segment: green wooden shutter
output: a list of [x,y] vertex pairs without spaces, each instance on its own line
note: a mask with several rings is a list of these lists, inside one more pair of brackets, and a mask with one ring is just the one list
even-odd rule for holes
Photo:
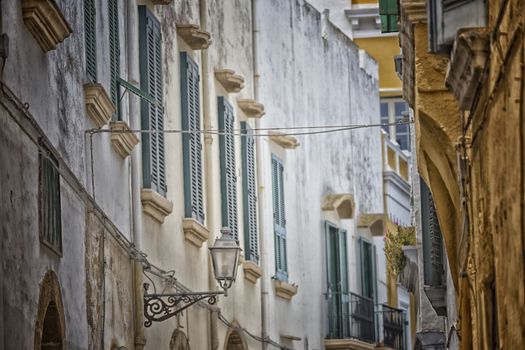
[[272,154],[272,173],[273,197],[275,245],[276,265],[276,278],[286,281],[288,280],[287,258],[286,249],[286,225],[284,201],[284,186],[283,188],[284,179],[283,174],[284,170],[282,162]]
[[40,207],[40,237],[42,242],[57,253],[61,254],[62,250],[61,213],[60,186],[60,178],[58,170],[58,161],[48,152],[40,155]]
[[327,280],[328,310],[329,332],[329,338],[342,338],[342,319],[341,296],[339,276],[339,260],[338,245],[337,228],[328,222],[325,222],[326,242],[327,268]]
[[108,10],[109,32],[109,45],[110,67],[110,93],[112,101],[117,106],[117,113],[116,117],[120,120],[119,95],[117,80],[120,75],[120,51],[119,28],[119,21],[118,0],[108,0]]
[[398,0],[379,0],[379,12],[381,19],[381,33],[398,32],[398,14],[399,16],[398,7]]
[[443,253],[443,247],[442,236],[435,208],[431,192],[428,187],[422,179],[420,178],[421,200],[422,234],[423,244],[424,284],[430,286],[441,286],[445,284],[444,274]]
[[245,253],[245,259],[258,262],[258,237],[257,214],[257,196],[255,162],[255,140],[252,131],[246,122],[242,122],[241,127],[243,133],[242,142],[243,177],[243,201],[244,223]]
[[342,321],[341,327],[343,338],[350,337],[350,310],[349,287],[348,275],[347,238],[347,231],[339,229],[338,234],[338,245],[339,259],[338,263],[339,267],[339,281],[341,296],[341,305],[340,305]]
[[185,206],[185,216],[193,218],[203,224],[205,217],[204,211],[203,190],[202,161],[202,146],[200,130],[200,112],[199,71],[198,66],[187,53],[183,52],[180,56],[181,60],[181,100],[182,122],[182,129],[196,132],[182,134],[183,149],[184,186]]
[[221,187],[222,209],[222,226],[227,226],[231,231],[238,242],[237,199],[236,174],[234,133],[234,118],[232,106],[222,97],[218,97],[219,119],[219,129],[224,132],[219,136],[221,168]]
[[[141,90],[145,91],[155,99],[156,103],[150,103],[144,99],[141,100],[141,117],[142,129],[156,131],[164,131],[163,89],[161,55],[161,37],[160,24],[153,14],[148,10],[146,6],[139,6],[139,51]],[[162,132],[142,133],[143,183],[145,187],[153,189],[162,195],[166,194],[165,164],[164,143],[164,135]]]
[[95,0],[84,0],[84,24],[85,46],[86,72],[87,77],[89,81],[93,82],[93,83],[97,81],[97,74],[96,51],[96,15]]

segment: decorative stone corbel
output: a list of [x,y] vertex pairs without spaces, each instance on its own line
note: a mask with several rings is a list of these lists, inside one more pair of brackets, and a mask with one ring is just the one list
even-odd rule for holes
[[239,99],[238,98],[237,103],[241,110],[245,113],[248,118],[261,118],[265,113],[264,108],[264,104],[260,103],[253,99]]
[[459,103],[460,109],[465,110],[469,110],[472,104],[475,93],[480,82],[480,77],[483,71],[490,49],[489,47],[490,43],[489,33],[488,29],[477,28],[475,29],[464,29],[459,31],[453,46],[446,76],[446,85],[453,93]]
[[141,194],[141,200],[143,208],[143,212],[151,217],[159,223],[163,223],[166,216],[172,212],[173,208],[173,203],[165,198],[161,195],[155,191],[151,189],[142,189]]
[[115,106],[111,100],[109,96],[102,85],[98,83],[90,83],[84,85],[85,100],[86,108],[87,113],[99,129],[110,120],[112,115],[114,114],[116,110]]
[[288,283],[277,279],[273,279],[273,283],[275,290],[275,292],[277,296],[287,300],[291,300],[294,295],[296,295],[298,290],[298,286],[293,284]]
[[130,155],[134,148],[139,142],[138,138],[131,130],[127,123],[123,121],[114,121],[110,123],[111,135],[111,139],[112,145],[116,152],[123,158],[125,158]]
[[336,211],[340,219],[352,219],[354,216],[354,212],[355,204],[353,195],[348,193],[342,193],[340,194],[329,194],[325,196],[323,201],[322,208],[323,211]]
[[366,213],[359,216],[358,223],[358,227],[367,228],[369,232],[372,236],[383,236],[384,232],[385,223],[384,221],[385,217],[383,213],[376,213],[370,214]]
[[188,242],[199,248],[202,247],[203,243],[208,240],[210,232],[206,227],[196,220],[192,218],[183,218],[183,228],[185,239]]
[[241,75],[235,74],[235,71],[230,69],[215,69],[215,77],[221,84],[228,93],[237,93],[241,91],[244,87],[244,79]]
[[269,135],[270,140],[274,142],[280,146],[286,149],[293,149],[297,148],[300,144],[295,137],[294,137],[290,135],[286,135],[279,132],[269,131],[270,137]]
[[195,24],[177,24],[177,32],[180,37],[194,50],[199,50],[206,49],[210,46],[211,42],[211,37],[210,33],[205,31],[201,30],[199,26]]
[[244,260],[242,264],[243,265],[244,275],[245,279],[255,284],[257,281],[262,275],[262,270],[255,262],[248,260]]
[[71,28],[54,0],[22,0],[22,14],[24,22],[44,52],[54,50],[58,44],[64,41],[72,32]]

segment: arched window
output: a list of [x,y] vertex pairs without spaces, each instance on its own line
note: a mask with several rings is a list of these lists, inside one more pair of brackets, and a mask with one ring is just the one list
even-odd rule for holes
[[35,329],[35,350],[66,350],[65,331],[65,322],[63,306],[61,297],[60,286],[56,274],[52,271],[48,271],[42,280],[37,315]]
[[248,349],[243,338],[239,332],[235,330],[231,330],[228,336],[227,337],[226,350],[244,350]]
[[189,342],[186,336],[183,332],[178,329],[176,329],[173,333],[170,342],[170,350],[190,350]]

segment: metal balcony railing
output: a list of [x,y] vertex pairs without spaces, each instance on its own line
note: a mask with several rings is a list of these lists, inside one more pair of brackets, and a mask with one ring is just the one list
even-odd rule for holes
[[352,293],[336,293],[332,292],[327,294],[329,311],[328,315],[329,327],[329,332],[327,338],[332,339],[336,339],[355,338],[366,342],[375,343],[374,303],[372,299],[368,298]]
[[403,310],[393,308],[383,304],[384,305],[378,305],[378,320],[382,325],[380,323],[380,332],[382,329],[382,339],[384,346],[394,349],[404,349],[404,341],[403,337],[404,331],[405,316]]

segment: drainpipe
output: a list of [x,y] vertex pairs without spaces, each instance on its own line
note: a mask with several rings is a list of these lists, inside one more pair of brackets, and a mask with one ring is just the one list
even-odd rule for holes
[[[205,148],[204,146],[205,168],[205,172],[206,214],[206,223],[210,233],[208,241],[208,246],[212,246],[215,239],[215,230],[214,214],[212,209],[214,206],[214,182],[213,151],[213,143],[214,139],[212,135],[205,134],[204,138]],[[204,129],[211,129],[213,124],[210,111],[213,104],[211,100],[210,77],[214,75],[210,73],[208,50],[201,50],[202,82],[202,92],[201,96],[203,96],[202,111],[204,118]],[[210,340],[209,349],[216,350],[219,348],[218,329],[218,311],[210,311],[209,320],[209,336]],[[199,3],[200,25],[202,30],[206,31],[207,27],[207,5],[205,0],[201,0]],[[212,261],[208,257],[208,290],[216,290],[217,286],[213,271]]]
[[[131,155],[131,185],[132,199],[133,233],[132,239],[133,243],[138,250],[142,250],[142,206],[140,197],[142,184],[141,181],[142,174],[141,157],[141,142],[134,149]],[[138,9],[136,1],[129,1],[127,7],[127,53],[128,81],[137,86],[140,81],[138,55]],[[133,280],[134,286],[133,291],[134,303],[135,307],[134,312],[134,324],[135,334],[134,341],[136,350],[142,350],[147,342],[144,334],[143,315],[142,262],[135,260],[133,262]],[[129,103],[129,118],[130,128],[134,130],[141,130],[139,99],[134,94],[128,93]],[[141,139],[141,134],[135,135]]]
[[[265,164],[263,160],[263,145],[260,137],[255,137],[256,148],[257,170],[258,196],[258,213],[260,253],[260,266],[262,270],[261,285],[261,334],[264,341],[268,338],[268,330],[269,280],[269,273],[267,267],[268,251],[265,236],[265,214],[264,209],[265,197],[264,174]],[[254,99],[259,101],[259,78],[258,47],[259,23],[257,15],[258,0],[251,0],[252,20],[252,38],[253,80],[253,89]],[[266,350],[268,346],[267,342],[262,341],[262,349]],[[260,122],[257,118],[255,122],[255,128],[260,128]]]

